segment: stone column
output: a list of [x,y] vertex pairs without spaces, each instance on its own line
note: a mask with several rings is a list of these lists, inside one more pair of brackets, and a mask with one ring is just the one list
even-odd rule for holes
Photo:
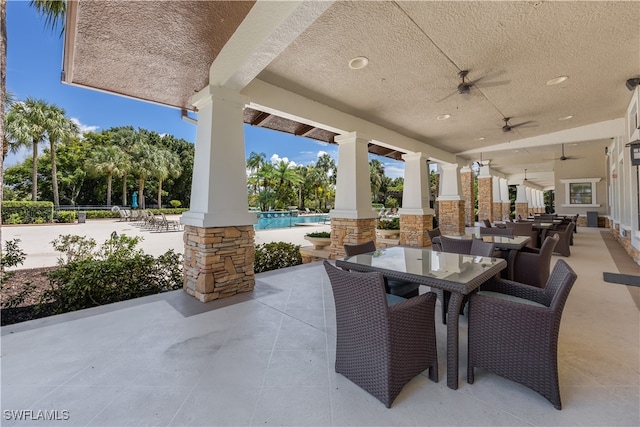
[[474,181],[475,179],[473,170],[468,166],[463,166],[460,171],[462,196],[465,200],[465,225],[471,227],[475,225],[475,205],[476,195]]
[[500,178],[495,176],[494,176],[492,181],[493,195],[492,216],[491,221],[499,221],[503,220],[502,215],[502,204],[500,188]]
[[441,164],[440,193],[437,199],[439,207],[439,227],[442,234],[461,235],[465,233],[465,221],[464,214],[465,200],[460,196],[461,192],[461,185],[458,170],[459,172],[458,164]]
[[346,256],[342,244],[357,244],[376,239],[375,231],[377,214],[373,210],[371,204],[371,192],[368,153],[368,140],[353,132],[347,134],[336,136],[334,141],[339,145],[335,205],[335,209],[330,211],[331,223],[331,236],[330,257],[334,259]]
[[478,177],[478,222],[487,219],[492,220],[493,198],[493,179],[490,173],[489,165],[482,165],[480,169]]
[[515,204],[515,210],[516,220],[519,216],[525,219],[528,215],[528,202],[526,196],[526,187],[522,184],[517,186],[517,194]]
[[506,178],[500,178],[500,190],[502,205],[502,219],[506,222],[510,217],[511,203],[510,203],[508,187],[508,182]]
[[427,156],[422,153],[408,153],[401,156],[405,162],[405,170],[402,208],[399,210],[400,220],[400,239],[399,244],[405,246],[423,247],[431,245],[431,242],[426,231],[432,229],[434,210],[430,208],[430,193],[429,170],[427,162]]
[[245,161],[243,111],[246,99],[237,93],[221,87],[208,86],[194,96],[193,104],[198,108],[198,116],[190,209],[182,215],[181,222],[185,224],[184,243],[184,290],[203,302],[252,290],[254,286],[254,226],[257,217],[248,211],[246,170]]

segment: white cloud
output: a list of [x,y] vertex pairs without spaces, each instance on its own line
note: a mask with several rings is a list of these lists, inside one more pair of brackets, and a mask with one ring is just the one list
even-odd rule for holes
[[318,151],[317,156],[317,158],[319,158],[324,155],[329,154],[325,151],[322,150]]
[[276,153],[275,153],[270,157],[270,162],[274,165],[276,165],[283,161],[289,165],[291,167],[296,167],[297,165],[294,161],[290,161],[287,157],[281,157]]
[[393,179],[400,177],[404,177],[404,164],[400,163],[384,163],[384,166],[385,176],[389,177]]
[[99,126],[95,126],[85,125],[81,123],[80,123],[79,119],[73,117],[69,119],[79,127],[81,133],[90,132],[94,132],[100,128]]

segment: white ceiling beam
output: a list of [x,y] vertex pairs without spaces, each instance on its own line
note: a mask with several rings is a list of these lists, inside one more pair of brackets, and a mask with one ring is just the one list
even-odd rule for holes
[[238,91],[244,87],[251,81],[283,51],[334,2],[332,1],[280,1],[258,0],[216,58],[210,68],[209,77],[209,83],[215,86],[225,86],[231,89]]
[[258,79],[253,79],[241,92],[250,99],[249,107],[336,133],[341,134],[356,132],[368,138],[377,145],[406,153],[410,152],[423,153],[431,160],[444,163],[456,163],[456,155],[403,135],[379,125],[337,110],[328,106],[267,83]]
[[619,136],[624,135],[625,125],[625,118],[619,118],[556,132],[494,145],[480,148],[476,148],[459,153],[459,155],[465,155],[498,151],[521,149],[540,146],[555,145],[563,143],[574,143],[612,138]]

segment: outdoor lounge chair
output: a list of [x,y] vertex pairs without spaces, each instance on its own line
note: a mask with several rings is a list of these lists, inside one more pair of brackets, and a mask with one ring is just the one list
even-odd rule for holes
[[438,382],[438,363],[434,316],[436,295],[430,292],[388,307],[386,298],[383,275],[377,272],[367,273],[344,271],[324,260],[324,266],[329,277],[335,301],[336,319],[336,353],[335,370],[374,396],[389,408],[403,388],[411,379],[428,369],[430,380]]
[[577,277],[574,271],[562,260],[558,260],[543,290],[542,289],[515,282],[493,278],[481,287],[481,291],[471,296],[469,302],[467,383],[474,384],[474,367],[483,368],[503,377],[519,383],[534,390],[551,402],[556,409],[562,409],[559,387],[557,352],[559,327],[564,306],[570,291]]
[[[393,279],[389,279],[385,278],[385,286],[387,293],[405,298],[410,298],[419,295],[419,284]],[[347,256],[351,256],[371,252],[375,252],[376,249],[374,241],[368,241],[363,243],[354,245],[344,244],[343,247]]]

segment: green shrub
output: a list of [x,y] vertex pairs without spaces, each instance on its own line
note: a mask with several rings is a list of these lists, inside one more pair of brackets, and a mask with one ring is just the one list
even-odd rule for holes
[[113,212],[110,210],[87,210],[86,213],[86,218],[88,219],[92,219],[115,218],[120,218],[120,213],[116,211],[117,212]]
[[272,242],[255,246],[255,254],[254,269],[255,273],[263,272],[302,264],[302,257],[300,253],[300,245],[296,245],[284,242]]
[[[156,258],[135,248],[142,238],[122,235],[105,241],[97,251],[90,250],[92,239],[76,236],[62,236],[54,245],[58,251],[66,251],[69,259],[74,259],[49,274],[52,287],[43,294],[41,305],[53,304],[53,313],[62,313],[125,300],[181,288],[182,284],[182,257],[171,250]],[[71,247],[72,256],[68,256]]]
[[398,218],[392,218],[390,219],[380,219],[379,218],[378,223],[376,228],[383,230],[400,230],[400,219]]
[[[5,284],[15,273],[11,271],[6,271],[6,268],[15,267],[23,264],[26,257],[26,255],[23,250],[19,248],[18,243],[20,242],[19,238],[4,242],[4,251],[0,255],[0,292],[4,293]],[[6,309],[16,307],[24,302],[25,298],[34,291],[35,286],[30,283],[25,283],[23,288],[19,293],[3,299],[2,304],[2,308]]]
[[[85,236],[71,235],[60,235],[58,239],[54,239],[51,243],[55,251],[61,253],[58,259],[58,264],[61,265],[67,264],[89,258],[93,256],[93,251],[97,245],[93,238],[88,238]],[[66,259],[62,257],[66,255]]]
[[27,224],[37,222],[42,223],[53,222],[53,203],[45,201],[38,202],[28,201],[2,201],[2,223],[8,223],[9,219],[13,218],[14,221],[19,218],[21,219],[21,223]]
[[60,223],[72,223],[76,221],[77,216],[75,211],[58,211],[56,215],[57,222]]
[[306,236],[320,238],[330,238],[331,236],[330,232],[323,231],[321,232],[317,232],[307,233]]
[[168,203],[174,208],[179,208],[181,205],[181,201],[177,200],[172,200]]
[[22,224],[23,222],[22,218],[19,214],[15,213],[13,214],[11,214],[7,220],[2,222],[6,222],[6,224]]

